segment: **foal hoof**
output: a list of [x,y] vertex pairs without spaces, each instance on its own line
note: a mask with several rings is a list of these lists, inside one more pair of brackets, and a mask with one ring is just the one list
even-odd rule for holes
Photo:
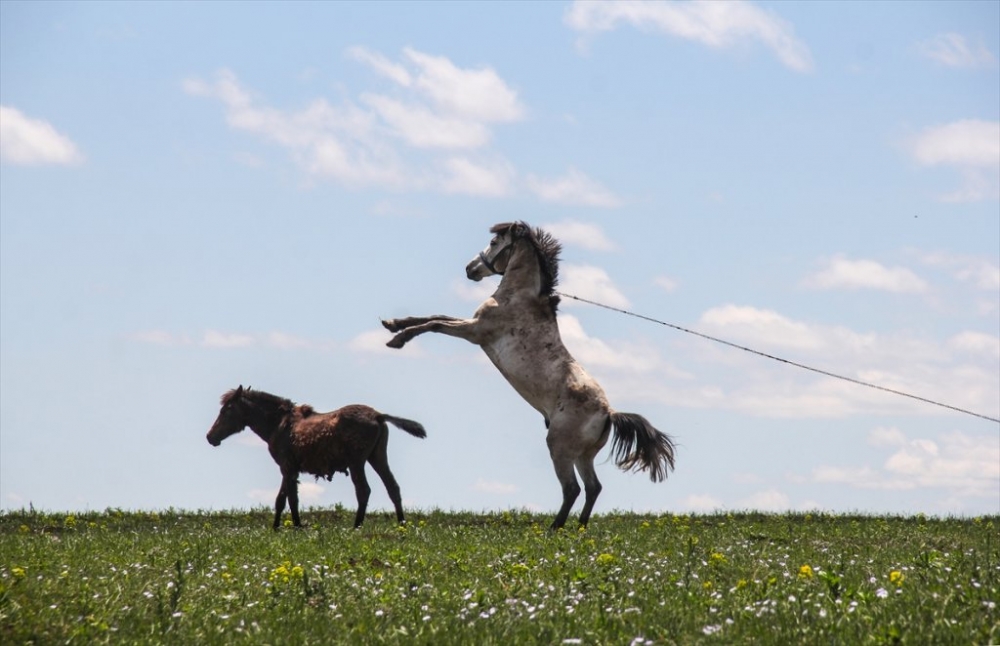
[[399,331],[400,329],[395,319],[388,320],[380,320],[383,327],[389,331],[394,333]]
[[397,335],[385,344],[390,348],[399,349],[405,346],[406,341],[401,335]]

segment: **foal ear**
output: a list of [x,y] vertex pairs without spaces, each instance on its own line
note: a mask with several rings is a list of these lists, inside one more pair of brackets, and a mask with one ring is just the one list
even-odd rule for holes
[[244,391],[242,384],[241,384],[236,391],[237,396],[238,395],[242,395]]

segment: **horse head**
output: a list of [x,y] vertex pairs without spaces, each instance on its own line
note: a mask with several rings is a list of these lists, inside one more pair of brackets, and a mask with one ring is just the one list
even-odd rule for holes
[[490,230],[494,235],[488,246],[469,262],[466,268],[467,278],[477,282],[490,275],[504,275],[512,255],[515,243],[520,239],[530,235],[531,231],[530,227],[524,221],[496,224]]
[[219,415],[207,434],[207,441],[214,446],[219,446],[224,439],[243,430],[247,425],[247,414],[244,396],[250,389],[244,389],[241,384],[237,389],[231,390],[224,394],[221,399],[221,409]]

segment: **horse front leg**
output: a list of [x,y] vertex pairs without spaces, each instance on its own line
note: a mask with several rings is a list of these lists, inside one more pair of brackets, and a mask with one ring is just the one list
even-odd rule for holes
[[371,491],[370,485],[368,484],[364,469],[364,460],[349,467],[349,472],[355,488],[358,508],[356,514],[354,526],[355,530],[363,524]]
[[411,327],[424,324],[433,321],[456,321],[461,319],[445,315],[434,315],[426,317],[407,317],[395,319],[382,320],[381,322],[384,327],[391,332],[395,333]]
[[275,500],[275,514],[273,524],[273,529],[276,530],[280,527],[280,520],[286,504],[285,480],[283,479]]
[[479,319],[459,319],[450,317],[441,319],[435,318],[419,324],[408,327],[395,335],[386,345],[391,348],[401,348],[409,341],[423,333],[432,332],[444,334],[464,339],[476,345],[482,345],[482,340],[484,329]]
[[[285,475],[282,488],[284,493],[287,497],[294,527],[301,527],[301,523],[299,513],[298,486],[298,472]],[[276,517],[276,524],[278,520]]]

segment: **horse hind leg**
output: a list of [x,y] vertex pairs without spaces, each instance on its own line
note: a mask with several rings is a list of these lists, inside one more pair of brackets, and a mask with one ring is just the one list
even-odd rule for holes
[[376,446],[368,460],[368,462],[381,479],[394,506],[398,523],[404,523],[405,519],[402,507],[401,494],[400,488],[391,471],[388,463],[387,452],[387,445],[388,433],[386,432],[383,439]]
[[579,518],[579,522],[581,526],[587,526],[592,511],[597,498],[602,490],[602,486],[597,476],[592,457],[588,458],[581,457],[576,463],[576,467],[584,483],[585,499],[585,503]]
[[571,458],[558,455],[557,451],[553,450],[553,446],[550,441],[550,451],[557,477],[562,485],[563,500],[562,505],[551,526],[553,530],[562,528],[565,524],[571,509],[581,491],[575,474],[573,462]]

